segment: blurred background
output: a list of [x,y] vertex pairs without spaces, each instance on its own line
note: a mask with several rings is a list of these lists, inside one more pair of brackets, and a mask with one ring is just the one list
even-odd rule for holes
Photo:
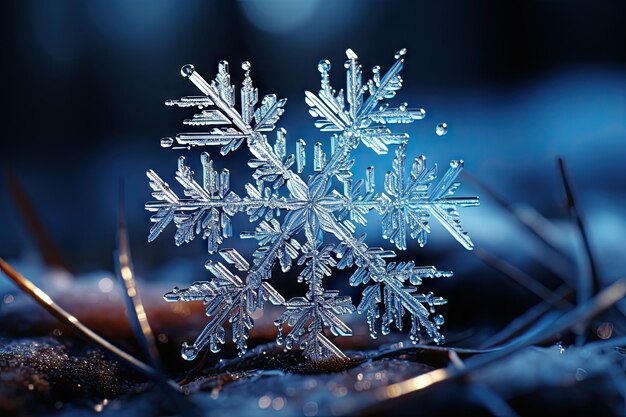
[[[192,113],[164,106],[164,100],[199,93],[178,71],[183,64],[192,63],[206,79],[213,79],[219,59],[231,62],[232,81],[238,86],[243,75],[239,65],[246,60],[252,62],[252,75],[261,95],[271,93],[289,100],[280,125],[288,130],[288,147],[301,137],[311,144],[319,140],[328,146],[328,135],[318,132],[306,110],[304,90],[319,90],[318,60],[326,58],[332,61],[331,84],[338,89],[345,85],[345,48],[352,48],[359,56],[366,76],[375,64],[388,69],[397,50],[407,48],[403,88],[395,100],[426,109],[426,118],[406,127],[411,136],[408,156],[424,155],[443,168],[453,159],[464,159],[467,171],[517,207],[533,208],[548,220],[542,227],[561,251],[575,260],[581,248],[577,230],[572,224],[555,160],[562,155],[567,165],[603,281],[610,282],[626,273],[626,168],[626,3],[606,1],[497,1],[281,0],[199,1],[149,0],[37,1],[2,2],[3,59],[2,73],[4,102],[0,162],[0,255],[31,271],[42,257],[7,186],[7,176],[16,176],[49,235],[75,274],[113,269],[119,178],[125,180],[127,217],[136,269],[142,280],[180,286],[208,277],[202,266],[209,256],[201,240],[175,248],[172,229],[148,245],[149,215],[142,207],[151,197],[145,170],[152,168],[175,188],[176,158],[182,153],[199,172],[199,150],[177,151],[161,149],[159,139],[188,129],[180,123]],[[455,277],[428,287],[452,301],[444,310],[450,326],[465,329],[476,323],[497,328],[538,301],[538,297],[487,266],[435,224],[429,245],[422,249],[413,241],[403,258],[455,272]],[[537,277],[549,287],[557,286],[554,263],[543,246],[479,188],[464,178],[458,195],[481,195],[481,207],[462,210],[463,223],[478,248]],[[228,158],[219,158],[217,149],[209,149],[218,168],[231,168],[234,191],[240,192],[250,176],[243,164],[250,156],[243,147]],[[367,147],[358,148],[356,176],[369,165],[376,164],[379,186],[393,156],[376,157]],[[383,244],[376,220],[366,228],[372,244]],[[350,291],[344,281],[334,277],[327,287]],[[437,137],[434,127],[444,121],[449,133]],[[238,216],[236,229],[251,230],[244,216]],[[575,268],[556,271],[571,276]],[[238,246],[236,237],[223,246]]]

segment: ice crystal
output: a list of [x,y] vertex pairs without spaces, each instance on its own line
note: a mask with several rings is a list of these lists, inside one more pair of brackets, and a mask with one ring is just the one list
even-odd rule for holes
[[[395,251],[367,245],[365,234],[356,235],[357,225],[366,225],[366,214],[373,211],[382,217],[382,236],[401,250],[406,249],[408,236],[424,246],[430,232],[429,219],[434,216],[466,249],[472,249],[472,242],[460,225],[457,208],[478,205],[478,197],[455,197],[456,179],[463,166],[463,161],[453,161],[441,178],[437,180],[437,167],[428,168],[424,156],[418,156],[409,164],[406,160],[408,133],[391,131],[391,125],[412,123],[425,117],[424,109],[409,108],[405,102],[394,108],[380,103],[394,97],[402,85],[401,73],[406,49],[396,52],[395,62],[386,73],[375,65],[370,79],[363,83],[362,68],[355,53],[348,48],[346,65],[347,77],[346,90],[335,91],[330,84],[331,62],[320,60],[321,87],[318,93],[306,92],[304,97],[317,126],[322,132],[333,132],[328,155],[320,142],[313,145],[313,173],[306,178],[301,175],[306,168],[306,142],[301,139],[295,141],[295,154],[288,154],[286,130],[278,129],[271,145],[266,132],[274,130],[287,101],[270,94],[260,100],[250,76],[251,63],[243,62],[244,78],[239,92],[241,105],[236,105],[236,88],[231,84],[228,62],[220,61],[215,79],[209,83],[190,65],[183,66],[180,73],[192,81],[202,94],[167,101],[165,105],[197,108],[198,112],[183,124],[213,128],[162,139],[161,146],[177,149],[217,145],[222,155],[238,149],[244,141],[253,158],[247,163],[252,170],[252,181],[245,186],[245,193],[230,191],[229,170],[218,172],[207,152],[201,155],[203,173],[199,182],[183,157],[179,158],[176,179],[182,186],[184,197],[179,196],[152,169],[147,172],[155,200],[146,203],[146,209],[153,212],[149,241],[153,240],[172,222],[176,228],[175,241],[178,246],[199,236],[207,241],[209,254],[219,253],[226,263],[212,260],[205,265],[212,276],[208,281],[196,282],[186,289],[175,288],[164,296],[167,301],[203,301],[209,321],[194,343],[183,345],[182,356],[191,361],[206,345],[215,353],[226,340],[225,324],[230,323],[233,341],[242,355],[246,350],[253,313],[267,302],[285,307],[284,313],[274,322],[278,328],[277,342],[291,348],[298,345],[311,360],[345,357],[328,336],[349,336],[353,333],[340,316],[358,311],[366,316],[372,338],[376,336],[377,320],[381,321],[381,333],[389,334],[392,323],[401,331],[405,314],[411,319],[410,340],[418,342],[422,329],[429,339],[437,343],[444,342],[438,327],[445,321],[440,315],[429,318],[446,300],[431,293],[418,293],[416,288],[424,279],[451,276],[451,272],[439,271],[433,266],[420,267],[411,262],[392,262]],[[364,179],[353,181],[353,152],[361,143],[380,155],[395,147],[392,170],[385,174],[384,191],[376,191],[374,166],[367,168]],[[244,212],[256,226],[253,231],[242,232],[240,237],[256,239],[258,246],[249,263],[236,249],[219,247],[232,233],[232,217]],[[295,265],[301,268],[297,279],[309,287],[304,296],[285,300],[269,282],[276,263],[285,273]],[[324,279],[331,276],[334,270],[352,268],[351,286],[365,285],[361,301],[356,309],[350,298],[324,288]]]

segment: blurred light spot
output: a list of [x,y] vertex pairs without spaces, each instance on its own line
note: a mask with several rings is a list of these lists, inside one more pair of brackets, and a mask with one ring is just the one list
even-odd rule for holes
[[285,405],[285,400],[282,398],[284,397],[277,397],[273,400],[272,401],[272,408],[277,411],[283,409],[283,408]]
[[575,377],[578,382],[582,381],[587,378],[588,373],[585,369],[581,368],[577,368],[575,373]]
[[308,417],[312,416],[316,416],[318,413],[318,404],[315,402],[311,402],[304,403],[303,410],[303,414]]
[[271,398],[268,396],[263,396],[259,398],[258,403],[259,407],[263,409],[264,409],[268,408],[271,404]]
[[598,337],[602,339],[608,339],[612,336],[613,328],[613,324],[609,322],[605,322],[601,324],[597,328],[596,332]]
[[52,333],[54,337],[60,337],[62,335],[62,331],[59,329],[54,329]]
[[45,273],[44,281],[52,282],[56,289],[68,289],[72,286],[73,282],[73,276],[68,272],[62,269],[53,269]]
[[162,333],[157,336],[157,340],[162,343],[166,343],[170,340],[169,339],[165,334]]
[[104,293],[108,293],[112,291],[114,286],[114,285],[113,281],[109,278],[107,277],[103,277],[105,278],[100,279],[98,283],[98,286],[100,290]]
[[299,28],[311,18],[319,4],[321,0],[239,0],[238,5],[252,24],[262,30],[275,33],[283,33],[292,31]]
[[4,304],[9,304],[13,303],[14,300],[14,296],[10,294],[8,294],[4,296],[3,300]]

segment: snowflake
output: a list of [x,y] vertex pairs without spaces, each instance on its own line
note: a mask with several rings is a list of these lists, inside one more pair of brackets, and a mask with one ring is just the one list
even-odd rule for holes
[[[340,317],[355,311],[366,316],[372,338],[377,336],[376,323],[380,318],[382,334],[388,334],[393,323],[402,331],[404,315],[408,315],[411,323],[410,340],[418,342],[421,334],[436,343],[442,343],[444,339],[439,330],[444,321],[440,315],[429,318],[446,300],[431,293],[419,294],[416,288],[424,279],[451,276],[451,272],[439,271],[433,266],[419,267],[412,262],[390,262],[396,252],[366,245],[366,234],[356,235],[357,225],[366,225],[366,214],[373,211],[382,216],[382,236],[401,250],[407,249],[407,235],[424,245],[430,232],[429,219],[434,216],[466,249],[472,249],[472,242],[460,226],[458,208],[478,205],[478,197],[454,197],[463,161],[452,161],[449,170],[437,181],[437,167],[427,168],[424,156],[418,156],[408,168],[405,156],[409,134],[393,132],[389,125],[411,123],[425,117],[425,110],[408,108],[406,103],[393,107],[380,103],[394,97],[401,87],[404,49],[395,54],[395,62],[383,76],[379,66],[374,66],[371,79],[363,84],[361,66],[354,51],[347,49],[347,90],[334,91],[329,82],[330,61],[320,60],[321,88],[317,94],[306,91],[305,98],[317,128],[324,132],[333,132],[329,155],[318,142],[313,147],[313,174],[304,179],[301,175],[306,166],[305,143],[301,138],[295,144],[295,155],[287,154],[286,130],[278,129],[272,146],[265,132],[274,130],[287,101],[268,94],[258,103],[258,91],[253,86],[248,61],[241,65],[245,73],[240,93],[240,108],[235,105],[236,89],[231,83],[227,61],[220,62],[215,80],[207,83],[190,64],[183,66],[180,73],[192,81],[203,95],[166,101],[166,106],[197,107],[199,111],[183,123],[190,126],[215,126],[207,131],[179,134],[174,138],[162,138],[162,146],[177,149],[218,145],[222,156],[238,149],[244,141],[253,157],[248,163],[254,181],[245,185],[245,195],[229,190],[229,170],[216,171],[208,154],[202,153],[203,180],[199,183],[181,156],[175,176],[185,192],[181,198],[152,169],[147,172],[155,201],[146,203],[146,209],[153,212],[149,241],[154,240],[171,222],[176,226],[175,243],[180,245],[200,235],[207,241],[209,254],[219,253],[225,263],[211,260],[205,266],[213,277],[208,281],[195,282],[187,289],[175,288],[164,296],[170,302],[202,300],[209,322],[193,344],[183,344],[182,356],[190,361],[206,346],[216,353],[226,341],[226,324],[230,322],[233,341],[241,354],[245,353],[250,330],[254,325],[252,314],[267,302],[285,307],[284,313],[274,322],[278,328],[277,342],[289,348],[299,345],[308,359],[346,358],[328,336],[349,336],[353,333]],[[364,179],[353,182],[353,152],[361,144],[382,155],[396,147],[392,170],[385,174],[384,191],[376,192],[374,167],[367,168]],[[232,233],[232,216],[244,212],[256,226],[254,231],[241,232],[241,238],[253,238],[258,242],[251,264],[235,249],[219,247]],[[286,301],[269,282],[276,263],[286,273],[296,263],[301,269],[297,280],[309,286],[306,295]],[[355,309],[350,298],[324,288],[323,281],[337,269],[353,268],[351,286],[365,286],[360,304]]]

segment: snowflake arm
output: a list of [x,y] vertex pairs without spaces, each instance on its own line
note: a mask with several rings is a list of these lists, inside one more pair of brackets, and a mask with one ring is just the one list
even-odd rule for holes
[[[183,358],[192,361],[207,344],[212,352],[218,352],[226,340],[225,323],[229,321],[232,325],[232,339],[237,346],[240,356],[246,352],[249,332],[253,325],[252,315],[256,309],[262,308],[266,301],[279,305],[285,303],[283,298],[269,283],[264,282],[257,286],[244,281],[236,275],[232,274],[223,263],[209,261],[206,266],[213,276],[211,281],[196,282],[186,289],[175,288],[164,296],[165,300],[169,302],[176,302],[181,301],[188,302],[202,300],[206,306],[205,311],[210,320],[192,345],[184,344],[181,351]],[[222,249],[219,254],[228,262],[232,264],[240,271],[249,271],[249,265],[241,255],[234,249]]]
[[458,208],[476,206],[480,203],[478,197],[453,197],[454,193],[460,184],[456,180],[463,167],[463,161],[452,161],[450,167],[439,181],[435,183],[437,176],[437,166],[427,169],[424,155],[414,159],[408,180],[405,175],[406,143],[398,148],[393,166],[393,171],[387,172],[385,179],[385,193],[375,202],[379,204],[369,206],[383,213],[383,237],[396,244],[397,249],[406,250],[406,236],[409,232],[411,237],[417,239],[421,247],[425,245],[430,228],[428,222],[431,215],[437,219],[448,231],[451,235],[467,249],[473,249],[473,244],[468,235],[462,228],[459,217]]
[[325,276],[330,276],[337,262],[331,255],[335,245],[328,245],[320,246],[319,242],[307,242],[303,248],[304,253],[298,261],[298,265],[307,264],[298,277],[298,281],[307,283],[309,287],[305,297],[294,297],[285,304],[286,310],[283,314],[275,323],[278,329],[277,343],[283,343],[283,327],[286,325],[292,327],[285,339],[286,347],[290,349],[296,344],[300,345],[307,357],[316,360],[321,360],[331,357],[346,359],[345,355],[323,334],[326,326],[334,336],[352,336],[352,331],[339,317],[339,315],[350,314],[355,310],[349,297],[338,297],[338,291],[325,291],[322,286],[322,281]]
[[429,223],[431,216],[444,226],[453,237],[467,249],[473,249],[473,243],[460,224],[458,208],[478,206],[479,197],[455,197],[454,193],[460,185],[456,180],[463,167],[463,161],[452,161],[449,168],[441,179],[437,180],[437,166],[427,169],[425,156],[414,158],[408,178],[405,171],[406,161],[406,142],[396,150],[392,171],[386,173],[384,186],[385,192],[378,194],[374,193],[374,167],[369,167],[366,172],[366,182],[359,181],[353,186],[344,187],[344,196],[336,195],[339,202],[336,207],[338,219],[348,219],[359,224],[366,224],[365,214],[373,209],[382,215],[382,225],[383,237],[393,243],[401,250],[407,250],[407,235],[417,240],[421,247],[427,243],[427,236],[431,231]]
[[[415,294],[415,286],[405,286],[404,282],[408,281],[414,285],[420,285],[423,278],[446,277],[451,276],[452,272],[440,271],[433,267],[415,267],[412,262],[395,264],[391,263],[387,264],[384,258],[395,257],[394,251],[386,251],[380,248],[369,248],[364,242],[364,236],[358,239],[353,236],[345,226],[330,215],[324,220],[324,226],[328,232],[333,233],[341,243],[336,251],[338,256],[341,260],[338,264],[338,268],[352,267],[353,262],[358,267],[350,279],[350,284],[354,286],[367,283],[371,280],[375,281],[374,288],[367,287],[363,295],[363,299],[357,310],[361,313],[366,313],[371,335],[375,338],[374,322],[380,316],[378,304],[383,300],[385,311],[382,317],[382,334],[389,333],[391,323],[395,321],[399,331],[402,327],[402,318],[406,311],[411,317],[413,325],[410,334],[411,340],[415,342],[419,339],[419,332],[423,326],[428,336],[438,343],[443,342],[443,336],[439,333],[438,325],[430,321],[428,317],[430,313],[434,312],[434,306],[445,304],[446,300],[431,295]],[[384,287],[384,300],[380,295],[380,286]],[[423,306],[424,301],[429,305],[430,310]]]
[[[305,92],[305,100],[310,108],[309,113],[314,117],[318,118],[314,125],[323,131],[339,131],[350,140],[345,140],[346,146],[356,147],[360,141],[372,149],[378,154],[384,154],[388,152],[388,145],[398,144],[407,139],[408,135],[404,133],[394,133],[386,126],[390,124],[398,124],[411,123],[424,117],[426,112],[422,109],[409,109],[405,103],[396,108],[390,108],[386,105],[382,106],[376,111],[376,107],[380,101],[394,97],[402,85],[400,73],[403,68],[405,50],[396,53],[396,62],[381,79],[380,66],[373,67],[373,77],[364,85],[362,81],[362,71],[357,56],[350,48],[346,52],[348,59],[345,65],[347,76],[347,98],[348,108],[346,109],[343,90],[336,92],[330,85],[329,80],[330,62],[326,60],[319,61],[318,69],[322,76],[321,89],[317,95],[309,91]],[[369,91],[370,95],[364,103],[364,91]]]

